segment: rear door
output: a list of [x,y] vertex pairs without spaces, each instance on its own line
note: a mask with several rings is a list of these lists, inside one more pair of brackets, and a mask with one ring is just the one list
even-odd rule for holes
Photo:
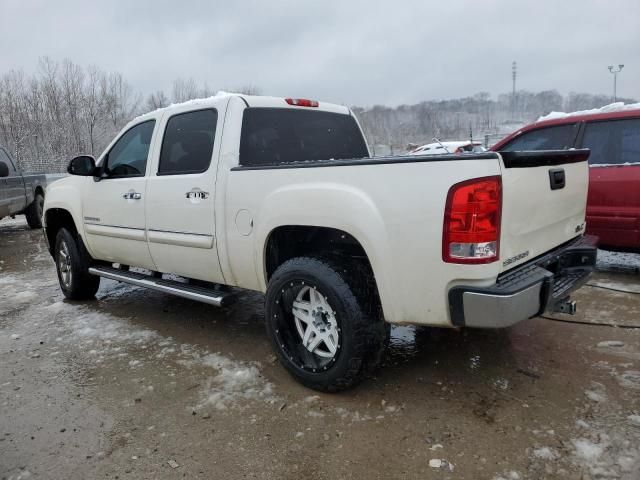
[[503,270],[507,269],[536,257],[582,234],[585,227],[585,210],[588,186],[588,166],[585,153],[567,150],[573,147],[578,128],[578,123],[548,127],[531,131],[515,139],[501,150],[502,158],[503,201],[500,254]]
[[640,118],[614,120],[596,121],[586,123],[581,147],[591,149],[590,162],[590,186],[587,209],[587,231],[598,236],[601,244],[606,246],[636,248],[640,247]]
[[163,119],[160,130],[163,134],[160,149],[153,162],[153,168],[148,181],[146,199],[148,246],[158,271],[175,274],[190,278],[225,284],[218,258],[215,225],[215,188],[223,121],[229,97],[224,97],[215,101],[211,106],[204,109],[179,111]]

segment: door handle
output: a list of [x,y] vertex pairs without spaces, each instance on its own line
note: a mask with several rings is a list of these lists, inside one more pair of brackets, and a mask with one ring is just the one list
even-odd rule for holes
[[123,194],[123,198],[129,200],[138,200],[142,198],[142,194],[132,191]]
[[563,168],[558,168],[556,169],[550,169],[549,172],[550,186],[551,190],[555,190],[564,188],[566,180],[565,176],[565,172]]

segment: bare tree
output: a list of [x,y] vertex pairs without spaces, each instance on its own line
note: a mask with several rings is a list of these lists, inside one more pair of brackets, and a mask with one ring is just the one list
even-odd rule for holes
[[152,93],[147,97],[146,104],[146,110],[150,111],[165,107],[169,105],[169,101],[165,94],[163,90],[159,90],[158,92]]
[[186,80],[180,78],[175,80],[173,84],[172,97],[174,102],[177,103],[183,102],[191,99],[198,98],[198,88],[196,83],[194,79],[190,78]]

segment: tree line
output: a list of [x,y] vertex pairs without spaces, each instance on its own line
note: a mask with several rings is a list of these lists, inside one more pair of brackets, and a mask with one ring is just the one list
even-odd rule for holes
[[[64,170],[70,158],[79,153],[98,155],[127,122],[137,115],[174,103],[213,95],[215,91],[206,84],[200,85],[192,79],[176,79],[170,92],[159,90],[143,96],[119,72],[108,72],[94,66],[83,67],[68,60],[60,62],[45,57],[41,59],[34,74],[11,70],[0,77],[0,144],[8,150],[24,171],[59,172]],[[504,94],[494,99],[485,92],[458,99],[425,101],[417,104],[392,107],[377,105],[370,108],[352,107],[360,122],[370,143],[387,145],[399,153],[410,144],[428,143],[435,137],[441,140],[479,138],[487,134],[506,134],[517,125],[527,123],[551,111],[573,111],[599,107],[611,102],[609,96],[574,93],[563,96],[555,90],[539,92],[517,91],[516,95]],[[248,94],[261,94],[260,89],[254,86],[244,86],[230,90]],[[629,104],[632,99],[619,99]]]

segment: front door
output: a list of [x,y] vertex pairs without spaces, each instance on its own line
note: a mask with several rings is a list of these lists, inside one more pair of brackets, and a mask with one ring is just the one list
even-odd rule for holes
[[104,172],[104,177],[99,180],[88,178],[83,194],[83,219],[89,252],[97,259],[155,270],[146,241],[145,220],[145,203],[146,177],[155,124],[155,120],[148,120],[132,127],[119,137],[99,163]]
[[224,283],[216,247],[215,226],[215,188],[218,152],[220,148],[221,128],[228,99],[223,98],[211,108],[179,112],[162,120],[164,133],[159,153],[155,157],[147,185],[147,222],[148,242],[153,260],[159,271],[217,283]]

